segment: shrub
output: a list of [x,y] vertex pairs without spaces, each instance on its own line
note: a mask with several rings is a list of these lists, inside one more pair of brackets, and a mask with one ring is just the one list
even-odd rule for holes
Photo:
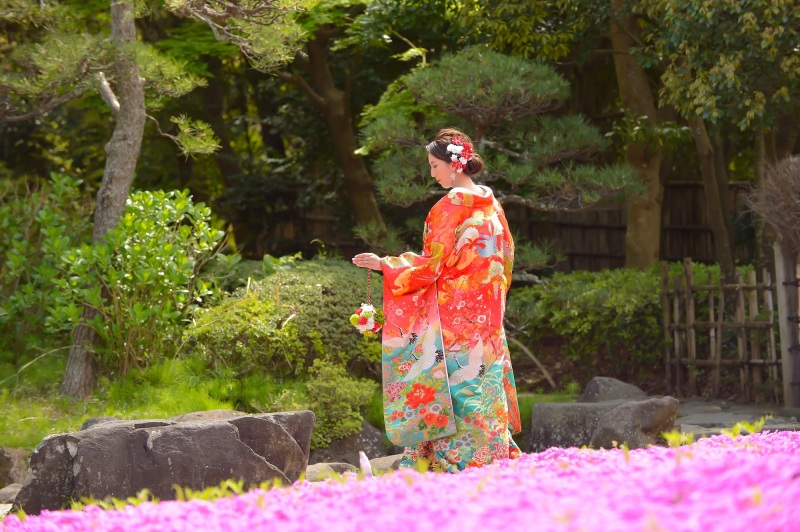
[[[0,192],[0,255],[3,259],[0,263],[0,364],[5,363],[9,365],[0,375],[13,370],[35,355],[38,349],[54,345],[44,345],[46,309],[59,294],[55,281],[64,277],[66,269],[58,258],[67,250],[89,240],[91,236],[90,225],[91,202],[80,190],[81,181],[52,173],[50,180],[42,182],[38,189],[22,191],[10,185]],[[66,334],[55,340],[66,342]]]
[[362,427],[362,413],[371,401],[378,387],[376,382],[366,379],[358,379],[348,376],[345,367],[325,359],[321,358],[315,360],[309,372],[310,378],[307,384],[309,403],[309,409],[313,411],[317,417],[312,437],[312,448],[327,446],[332,440],[342,438],[359,432]]
[[[379,375],[380,343],[376,338],[363,338],[349,322],[349,316],[366,298],[366,272],[342,260],[328,259],[300,260],[270,259],[270,274],[239,289],[221,303],[203,312],[185,332],[186,345],[209,361],[243,371],[253,364],[277,375],[285,375],[301,372],[310,366],[315,354],[314,341],[321,338],[327,353],[356,373]],[[373,277],[373,301],[380,305],[382,287],[379,275]]]
[[650,371],[662,358],[663,336],[661,321],[660,276],[654,269],[643,271],[619,269],[596,272],[578,271],[566,274],[558,272],[542,284],[513,290],[509,299],[507,317],[514,324],[525,328],[523,341],[531,345],[555,339],[560,346],[561,354],[572,363],[573,376],[582,382],[597,374],[633,379],[636,383],[642,373]]
[[293,373],[299,373],[304,367],[306,349],[298,334],[297,329],[281,309],[270,300],[255,292],[247,292],[228,298],[219,304],[199,314],[185,333],[194,354],[204,360],[213,368],[227,367],[239,372],[257,368],[273,374],[283,376]]
[[[126,209],[117,226],[106,234],[103,241],[66,251],[62,256],[69,276],[55,281],[60,290],[59,296],[52,300],[48,322],[51,331],[70,330],[83,322],[94,329],[102,343],[96,349],[103,368],[125,373],[132,367],[142,367],[148,360],[173,353],[182,323],[189,317],[195,305],[212,294],[212,281],[201,273],[201,267],[214,256],[223,233],[210,226],[211,210],[201,203],[194,204],[187,192],[136,192],[128,199]],[[97,314],[88,321],[83,314],[84,307],[96,308]]]

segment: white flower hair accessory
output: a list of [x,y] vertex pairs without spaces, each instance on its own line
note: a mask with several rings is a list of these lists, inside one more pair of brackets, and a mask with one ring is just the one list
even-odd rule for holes
[[447,146],[446,151],[451,154],[451,166],[456,172],[461,173],[466,168],[467,164],[473,157],[473,153],[472,144],[468,142],[464,142],[460,136],[455,136]]

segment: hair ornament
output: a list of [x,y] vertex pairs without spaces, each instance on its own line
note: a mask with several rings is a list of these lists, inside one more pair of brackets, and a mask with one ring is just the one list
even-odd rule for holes
[[446,151],[451,154],[451,165],[456,172],[461,173],[466,168],[467,164],[473,157],[473,149],[471,143],[463,141],[462,137],[458,136],[454,136],[451,143],[447,145]]

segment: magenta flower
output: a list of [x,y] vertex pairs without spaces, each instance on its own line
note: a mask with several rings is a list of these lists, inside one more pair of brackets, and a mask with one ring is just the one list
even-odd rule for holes
[[419,473],[407,470],[359,480],[351,474],[344,483],[333,480],[312,484],[304,481],[286,489],[258,490],[212,502],[203,501],[147,503],[117,511],[103,511],[93,507],[82,511],[47,512],[21,520],[11,515],[0,523],[1,532],[113,530],[150,531],[284,530],[293,531],[379,530],[383,532],[425,530],[447,531],[524,530],[550,531],[577,530],[625,531],[640,530],[701,531],[785,531],[800,530],[800,432],[767,432],[733,439],[723,436],[711,437],[682,448],[653,447],[645,450],[586,450],[553,448],[539,454],[523,454],[520,459],[499,461],[482,468],[470,468],[458,474]]

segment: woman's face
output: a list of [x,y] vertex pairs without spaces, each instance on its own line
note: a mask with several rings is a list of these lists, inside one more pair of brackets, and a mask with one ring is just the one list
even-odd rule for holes
[[442,187],[447,188],[452,187],[452,179],[451,177],[452,169],[450,164],[435,157],[429,153],[428,155],[428,159],[431,170],[431,175]]

